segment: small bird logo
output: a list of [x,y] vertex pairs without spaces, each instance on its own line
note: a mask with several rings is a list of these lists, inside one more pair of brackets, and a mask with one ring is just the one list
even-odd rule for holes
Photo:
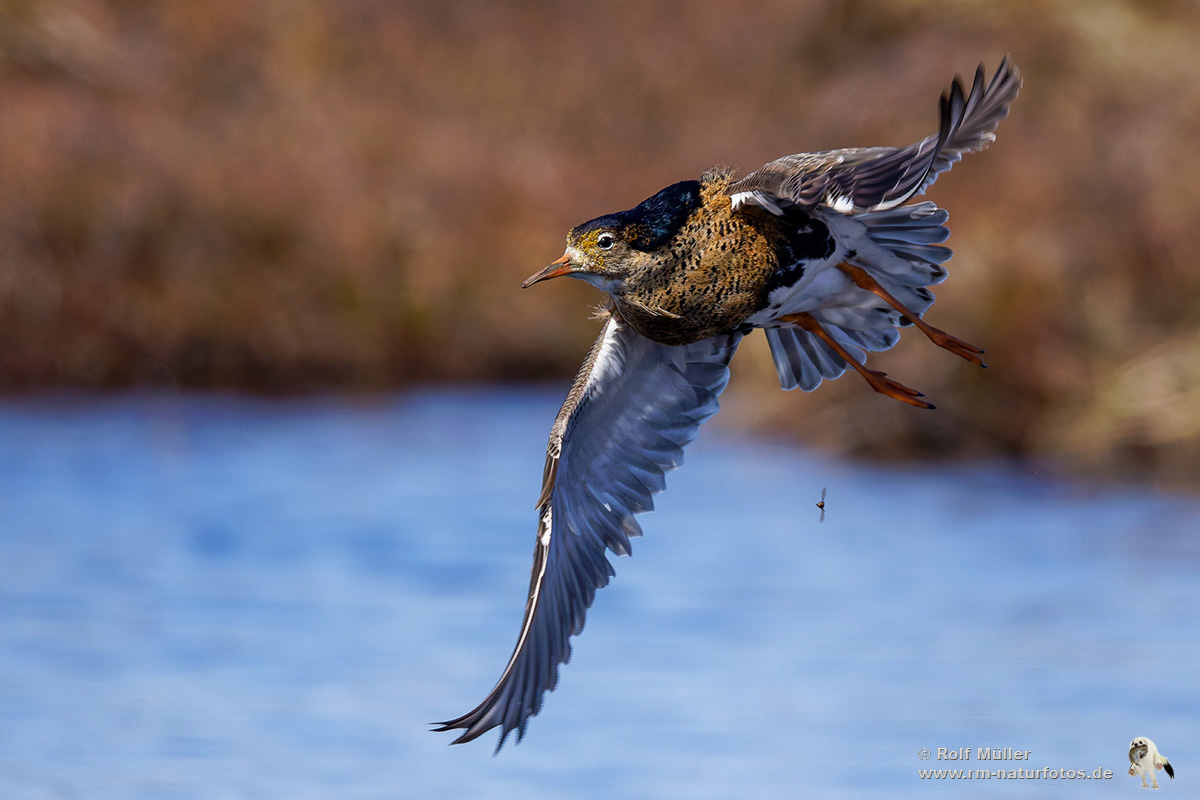
[[[1172,780],[1175,776],[1174,770],[1168,758],[1159,752],[1154,742],[1146,737],[1137,737],[1132,740],[1129,751],[1129,757],[1131,764],[1128,775],[1133,776],[1140,776],[1142,781],[1142,788],[1160,789],[1156,776],[1156,770],[1164,770]],[[1152,785],[1148,785],[1146,781],[1147,773],[1152,778]]]
[[827,488],[823,488],[820,501],[816,503],[816,507],[821,510],[819,522],[823,522],[825,518],[825,514],[826,508],[825,503]]

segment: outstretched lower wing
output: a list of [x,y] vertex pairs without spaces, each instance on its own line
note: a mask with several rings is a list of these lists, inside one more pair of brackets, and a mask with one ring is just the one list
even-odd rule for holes
[[456,743],[471,741],[493,727],[502,728],[497,751],[513,729],[521,740],[528,718],[539,713],[544,693],[556,687],[559,666],[571,657],[570,637],[580,632],[596,591],[615,574],[604,550],[628,555],[632,536],[642,535],[635,514],[653,509],[652,495],[665,489],[665,473],[683,462],[682,449],[696,437],[700,425],[718,411],[718,396],[728,381],[728,364],[740,340],[740,334],[723,335],[684,346],[665,346],[648,340],[610,317],[588,356],[556,420],[549,441],[542,493],[538,502],[538,527],[528,599],[516,647],[498,683],[480,705],[461,717],[438,724],[437,730],[463,730]]
[[982,64],[977,71],[970,92],[966,93],[957,77],[941,99],[939,132],[905,148],[878,147],[845,149],[787,156],[771,162],[731,185],[729,192],[735,208],[743,204],[757,205],[779,215],[784,207],[795,205],[810,209],[821,203],[844,213],[890,209],[903,203],[923,191],[967,152],[981,149],[995,139],[994,130],[1006,116],[1021,87],[1019,72],[1006,57],[989,83],[985,84]]

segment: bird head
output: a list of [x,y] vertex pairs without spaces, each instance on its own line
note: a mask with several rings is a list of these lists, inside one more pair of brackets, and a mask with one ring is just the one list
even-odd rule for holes
[[572,230],[568,236],[566,249],[562,257],[547,266],[524,282],[522,289],[544,280],[565,275],[587,281],[603,291],[619,293],[630,274],[649,260],[647,254],[632,247],[626,227],[615,215],[609,215],[588,222]]
[[567,238],[567,246],[563,256],[523,282],[522,289],[549,278],[569,276],[584,280],[609,293],[620,294],[631,276],[650,269],[662,261],[668,250],[667,246],[693,211],[700,206],[700,185],[698,181],[684,181],[668,187],[629,210],[595,218],[571,230]]

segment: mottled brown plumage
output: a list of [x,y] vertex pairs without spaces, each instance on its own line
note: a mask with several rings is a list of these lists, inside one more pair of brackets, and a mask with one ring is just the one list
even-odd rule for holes
[[[572,273],[609,291],[614,314],[638,333],[661,344],[682,345],[742,328],[751,316],[768,305],[769,293],[785,280],[798,278],[806,261],[827,257],[836,249],[827,227],[796,206],[779,216],[753,206],[735,209],[730,199],[733,170],[714,167],[699,180],[673,185],[629,211],[598,218],[570,231],[567,251],[592,255],[585,269]],[[685,212],[672,219],[659,207],[668,202],[679,202],[680,195],[687,198],[677,206]],[[612,246],[601,253],[599,238],[604,232],[615,236]],[[526,286],[550,275],[532,277]],[[669,231],[656,237],[653,231]],[[640,246],[652,241],[653,248]]]
[[780,258],[790,254],[784,225],[796,223],[795,216],[787,221],[759,209],[733,211],[728,193],[732,175],[728,170],[713,170],[703,176],[700,191],[701,205],[690,214],[678,232],[662,250],[648,255],[653,265],[628,276],[621,290],[611,293],[615,313],[639,333],[662,344],[682,345],[739,328],[765,304],[771,276],[780,271]]

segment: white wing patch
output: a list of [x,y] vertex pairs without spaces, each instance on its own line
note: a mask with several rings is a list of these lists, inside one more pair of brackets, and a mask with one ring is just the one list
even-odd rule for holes
[[827,201],[828,205],[834,210],[840,213],[847,214],[851,213],[854,209],[854,200],[848,195],[842,195],[840,196],[830,196]]
[[733,211],[744,205],[755,205],[777,216],[783,216],[783,208],[776,197],[766,192],[758,190],[738,192],[731,195],[731,200]]

